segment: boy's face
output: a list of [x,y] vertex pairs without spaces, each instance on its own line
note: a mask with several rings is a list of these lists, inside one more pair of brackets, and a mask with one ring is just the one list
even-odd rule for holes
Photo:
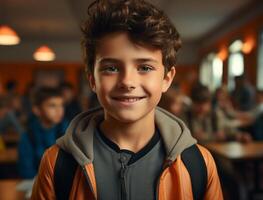
[[101,104],[104,108],[106,118],[113,118],[121,122],[134,122],[150,114],[154,114],[154,109],[160,100],[162,92],[165,92],[169,87],[175,74],[174,66],[164,77],[164,67],[162,63],[162,55],[161,50],[152,49],[136,45],[130,41],[126,33],[113,33],[102,38],[96,52],[96,57],[94,67],[94,76],[89,76],[90,83],[93,90],[96,93]]
[[39,106],[35,107],[34,107],[33,111],[42,121],[48,125],[53,125],[57,124],[61,122],[64,116],[64,105],[63,98],[61,97],[51,97],[47,99]]

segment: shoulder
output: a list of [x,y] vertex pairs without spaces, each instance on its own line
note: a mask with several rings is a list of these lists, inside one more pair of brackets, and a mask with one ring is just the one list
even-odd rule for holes
[[40,200],[49,199],[55,199],[54,182],[54,168],[59,149],[58,145],[54,145],[45,151],[45,152],[42,158],[38,173],[38,174],[34,183],[31,199],[36,199]]
[[207,167],[215,167],[214,162],[214,160],[210,152],[204,147],[198,144],[197,145],[197,146],[201,153],[203,157]]
[[47,160],[52,167],[53,168],[55,164],[57,157],[59,149],[58,144],[57,146],[56,144],[52,146],[46,150],[43,156],[42,160]]
[[207,171],[208,184],[212,182],[218,182],[219,178],[218,176],[217,169],[214,159],[209,151],[204,147],[198,144],[197,145],[204,159],[206,165]]
[[59,149],[60,148],[56,145],[54,145],[52,146],[46,150],[42,157],[40,166],[39,170],[39,174],[43,174],[47,175],[51,177],[53,177],[54,169],[58,153]]
[[223,200],[223,198],[221,186],[219,179],[218,173],[217,172],[217,168],[213,158],[210,152],[204,147],[200,145],[197,145],[203,157],[206,164],[207,172],[207,184],[206,191],[204,199],[206,200],[213,199]]

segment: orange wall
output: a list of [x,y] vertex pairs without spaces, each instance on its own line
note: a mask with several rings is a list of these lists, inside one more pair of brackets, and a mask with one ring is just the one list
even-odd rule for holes
[[[259,37],[258,37],[260,32],[263,28],[263,15],[261,15],[251,20],[244,24],[240,27],[238,27],[233,31],[225,35],[220,38],[207,48],[201,50],[201,55],[204,56],[208,53],[211,52],[219,52],[220,49],[224,48],[228,48],[228,47],[234,40],[239,39],[243,40],[243,41],[249,38],[250,39],[254,40],[255,44],[252,50],[249,54],[244,54],[245,68],[245,72],[248,78],[253,85],[256,85],[256,81],[257,65],[257,58],[258,50],[257,52],[258,45],[257,47]],[[227,58],[224,62],[224,68],[223,79],[226,84],[227,78]]]
[[71,82],[75,87],[76,89],[80,88],[78,86],[80,81],[79,80],[80,70],[84,69],[84,65],[77,63],[66,64],[64,63],[0,63],[0,81],[4,86],[7,81],[11,80],[15,80],[18,84],[18,90],[19,94],[24,92],[27,85],[33,81],[34,72],[38,70],[39,69],[46,69],[63,70],[65,75],[65,80]]

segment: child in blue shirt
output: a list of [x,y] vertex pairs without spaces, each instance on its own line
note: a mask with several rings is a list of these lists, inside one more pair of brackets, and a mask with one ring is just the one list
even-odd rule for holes
[[40,161],[45,150],[49,147],[53,145],[58,137],[62,136],[66,129],[68,124],[64,119],[63,121],[64,113],[64,103],[61,91],[57,89],[53,88],[44,87],[37,90],[34,95],[32,101],[33,105],[32,108],[33,114],[29,117],[26,132],[22,134],[19,144],[19,162],[18,160],[19,173],[22,178],[28,179],[32,178],[36,175]]

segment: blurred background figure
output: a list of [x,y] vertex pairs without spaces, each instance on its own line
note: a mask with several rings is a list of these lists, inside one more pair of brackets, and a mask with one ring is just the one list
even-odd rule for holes
[[219,126],[217,116],[215,112],[212,108],[212,96],[208,88],[200,83],[198,83],[193,86],[191,93],[192,105],[190,109],[185,113],[184,120],[190,129],[193,135],[200,143],[218,140],[225,140],[225,134],[222,128],[222,127]]
[[0,98],[0,134],[7,134],[11,132],[15,132],[19,134],[22,134],[24,130],[24,129],[21,124],[15,113],[12,109],[10,105],[10,97],[5,96],[1,95]]
[[163,94],[159,103],[159,106],[167,110],[172,113],[176,116],[180,118],[182,118],[184,113],[190,108],[191,104],[192,103],[190,98],[181,91],[180,86],[178,83],[173,83],[166,93]]
[[234,104],[237,110],[244,111],[249,111],[253,109],[255,105],[255,90],[253,86],[249,83],[245,75],[239,75],[241,76],[237,76],[234,78],[235,84],[235,88],[233,92],[232,91],[232,96]]
[[45,150],[49,147],[55,143],[56,139],[64,134],[68,124],[68,122],[64,120],[64,102],[62,93],[60,89],[46,87],[42,87],[35,91],[32,101],[32,114],[29,118],[27,123],[26,132],[22,134],[19,144],[19,157],[18,166],[20,175],[22,178],[29,179],[33,178],[36,175],[41,158]]
[[60,86],[64,100],[65,106],[65,119],[69,121],[71,121],[75,116],[81,112],[81,107],[79,101],[79,100],[76,96],[73,85],[71,83],[67,82],[63,82]]
[[257,93],[257,105],[255,109],[253,114],[252,115],[254,118],[254,122],[252,126],[252,134],[255,140],[259,140],[263,141],[263,90],[258,90]]
[[234,108],[228,91],[226,86],[224,85],[220,87],[215,91],[214,100],[214,105],[213,109],[214,109],[217,116],[219,126],[224,128],[223,129],[227,136],[226,140],[237,140],[243,142],[248,142],[252,140],[251,134],[249,132],[241,131],[240,128],[250,126],[252,120],[249,114],[250,113],[240,112],[235,109]]
[[225,87],[218,88],[215,94],[215,97],[212,105],[212,95],[208,88],[200,83],[196,83],[191,92],[192,105],[190,109],[184,114],[183,119],[188,125],[194,137],[201,143],[216,141],[222,141],[235,140],[244,142],[248,142],[252,140],[250,133],[240,131],[239,128],[248,125],[247,121],[243,119],[245,114],[240,114],[234,110],[227,91]]

